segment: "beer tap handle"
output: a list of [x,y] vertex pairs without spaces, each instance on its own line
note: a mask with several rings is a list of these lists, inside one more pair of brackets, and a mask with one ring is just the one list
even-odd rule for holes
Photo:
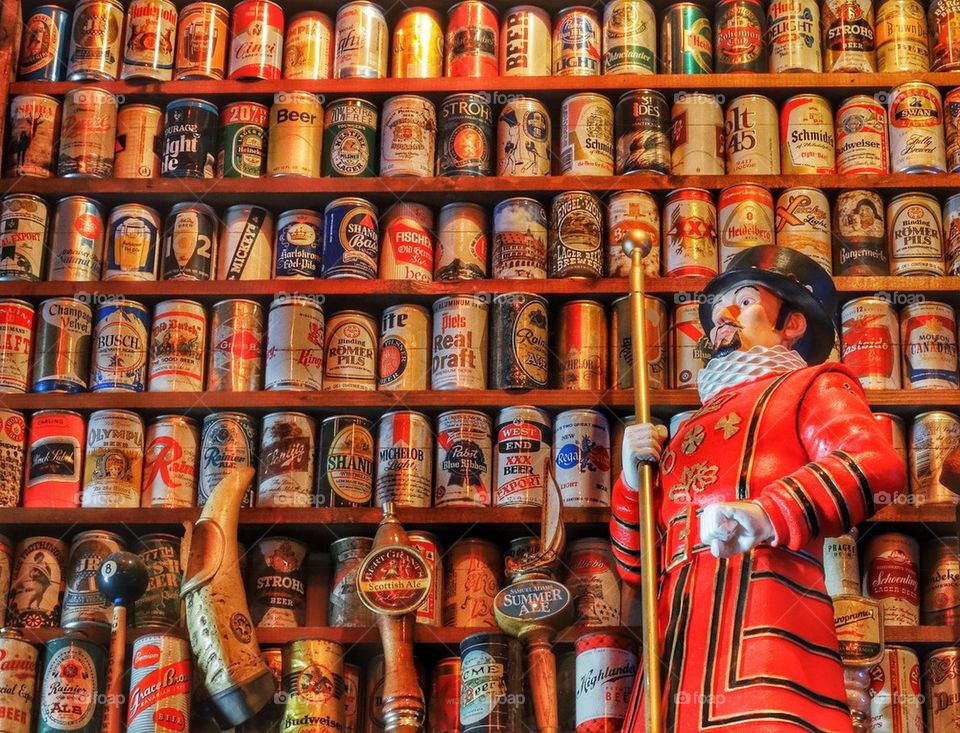
[[412,695],[410,691],[419,690],[419,683],[415,671],[413,651],[414,615],[410,614],[403,617],[378,616],[378,622],[383,650],[385,667],[382,714],[386,730],[392,733],[419,733],[425,717],[424,701],[421,695]]
[[558,733],[559,729],[558,715],[556,662],[551,643],[552,629],[541,629],[525,637],[528,653],[528,671],[530,688],[532,692],[535,718],[538,733]]

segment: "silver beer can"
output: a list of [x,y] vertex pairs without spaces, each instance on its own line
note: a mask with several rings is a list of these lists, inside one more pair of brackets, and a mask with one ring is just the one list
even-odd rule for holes
[[609,424],[606,417],[594,410],[568,410],[558,414],[555,423],[553,456],[555,477],[563,498],[564,506],[574,507],[609,506],[611,491],[611,446]]
[[316,433],[316,423],[314,419],[300,412],[279,412],[264,415],[260,439],[257,505],[261,507],[310,507],[314,481]]
[[771,73],[806,72],[818,73],[822,71],[820,20],[820,10],[816,0],[772,0],[767,9],[768,31],[767,43],[768,51],[768,68]]
[[143,481],[140,506],[147,507],[185,508],[195,506],[198,477],[199,433],[196,421],[189,417],[178,415],[161,415],[151,421],[146,430],[145,439]]
[[497,176],[549,176],[551,169],[551,124],[548,110],[539,100],[529,97],[518,97],[507,102],[503,107],[498,118],[497,147]]
[[836,113],[835,129],[837,173],[843,175],[883,175],[889,172],[888,128],[885,107],[872,96],[866,95],[855,95],[844,100]]
[[487,389],[488,332],[488,305],[482,297],[469,295],[441,297],[433,302],[433,332],[431,371],[431,390]]
[[230,207],[225,211],[220,239],[216,271],[218,280],[270,280],[273,260],[274,222],[272,213],[261,206],[240,204]]
[[944,462],[950,454],[960,446],[960,419],[952,413],[941,411],[931,411],[918,414],[909,428],[909,483],[910,491],[918,504],[952,505],[958,504],[958,496],[941,484],[940,477]]
[[924,733],[922,716],[923,698],[921,691],[920,669],[917,654],[908,647],[887,644],[884,649],[883,661],[871,670],[870,697],[870,730],[903,733]]
[[261,389],[264,326],[262,306],[254,300],[232,299],[215,303],[211,309],[209,363],[207,378],[207,391],[232,391],[236,392],[257,391]]
[[466,202],[455,202],[443,206],[438,214],[436,250],[434,261],[434,279],[438,281],[481,279],[487,277],[488,242],[486,210],[480,204]]
[[299,295],[283,296],[277,295],[271,303],[268,318],[264,390],[287,390],[320,391],[323,386],[323,367],[325,322],[322,306],[317,298]]
[[419,177],[430,177],[434,175],[436,151],[437,119],[435,104],[422,96],[405,94],[389,98],[384,102],[381,117],[380,164],[379,173],[384,177],[410,176]]
[[185,391],[198,392],[203,389],[204,366],[207,337],[207,322],[206,309],[199,303],[191,300],[178,299],[159,302],[155,309],[151,329],[148,384],[147,391]]
[[434,497],[434,506],[490,506],[492,499],[491,483],[492,431],[491,421],[488,415],[474,410],[454,410],[441,413],[437,418]]
[[[197,505],[202,507],[218,483],[227,475],[238,468],[257,467],[256,455],[258,428],[258,422],[246,414],[235,412],[214,412],[204,417],[201,430],[200,460]],[[253,506],[254,488],[252,481],[241,503],[242,508]]]
[[925,301],[908,305],[900,311],[901,351],[903,362],[903,381],[905,389],[928,389],[955,388],[960,386],[958,378],[957,325],[955,311],[949,304],[935,301]]
[[102,267],[105,229],[104,209],[99,202],[84,196],[69,196],[61,199],[57,202],[50,231],[48,260],[46,269],[48,281],[100,281]]
[[397,411],[384,414],[378,424],[374,505],[381,507],[387,502],[392,502],[401,507],[430,507],[433,487],[433,437],[430,421],[422,413],[410,411]]
[[826,591],[831,597],[841,595],[861,595],[861,580],[856,540],[858,532],[854,529],[849,533],[837,537],[825,538],[823,550],[824,576]]
[[349,390],[374,391],[377,387],[377,356],[378,342],[377,323],[368,313],[352,310],[343,310],[331,315],[327,321],[324,337],[324,374],[323,385],[325,390]]

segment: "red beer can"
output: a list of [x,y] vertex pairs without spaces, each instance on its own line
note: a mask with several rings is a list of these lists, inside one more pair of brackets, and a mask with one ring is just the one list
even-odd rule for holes
[[478,0],[466,0],[452,6],[448,12],[445,51],[445,76],[466,77],[495,77],[498,73],[499,22],[495,8],[489,4]]
[[897,315],[890,301],[875,297],[862,297],[847,302],[841,309],[841,360],[857,377],[864,389],[901,389],[899,324]]
[[86,434],[85,421],[79,413],[65,410],[43,410],[33,414],[30,423],[23,507],[80,507],[82,466]]
[[619,731],[625,721],[634,680],[639,664],[636,641],[625,634],[603,631],[585,634],[575,641],[576,658],[575,667],[576,686],[575,705],[576,733],[597,733],[603,731]]
[[229,57],[229,79],[241,79],[279,80],[281,76],[284,35],[284,16],[282,8],[277,4],[268,0],[244,0],[235,6],[232,12],[231,33],[232,38]]

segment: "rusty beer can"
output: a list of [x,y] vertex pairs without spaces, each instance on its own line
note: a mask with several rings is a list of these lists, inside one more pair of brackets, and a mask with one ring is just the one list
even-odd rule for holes
[[317,80],[330,78],[333,69],[334,33],[333,22],[328,14],[315,10],[307,10],[293,16],[286,30],[284,45],[283,79]]
[[703,189],[681,188],[668,193],[664,205],[661,228],[663,240],[663,275],[669,277],[699,276],[706,277],[718,274],[718,243],[717,210],[711,192]]
[[190,730],[190,706],[193,689],[191,683],[192,663],[190,646],[186,639],[174,633],[165,632],[140,636],[133,641],[126,729],[128,733],[155,733],[158,729],[179,730]]
[[231,12],[231,40],[228,69],[229,79],[245,79],[278,80],[281,76],[281,63],[283,51],[284,15],[281,6],[269,0],[243,0],[234,6]]
[[[14,410],[0,409],[0,507],[15,507],[19,505],[24,482],[26,454],[26,424],[23,414]],[[3,622],[3,611],[6,594],[3,582],[3,560],[0,556],[0,626]],[[2,548],[0,548],[0,555],[4,554]]]
[[831,236],[830,203],[822,190],[814,188],[795,187],[782,190],[776,201],[775,214],[776,244],[780,247],[788,247],[803,253],[810,257],[831,274],[833,266],[832,259]]
[[357,78],[386,78],[388,71],[388,57],[389,31],[383,11],[379,6],[365,0],[345,3],[339,9],[336,16],[334,36],[334,79]]
[[54,176],[57,150],[56,145],[60,133],[61,113],[61,103],[51,96],[40,94],[17,95],[9,101],[9,139],[4,165],[6,176],[29,176],[47,178]]
[[945,275],[945,269],[940,204],[933,195],[917,192],[897,195],[888,202],[886,215],[887,227],[887,239],[890,249],[892,275],[901,276],[926,275]]
[[957,326],[954,308],[946,303],[932,301],[908,304],[900,313],[901,343],[903,362],[903,380],[905,389],[924,389],[955,388],[960,385],[958,381]]
[[34,536],[20,540],[16,545],[7,606],[6,624],[19,628],[54,628],[59,624],[64,586],[64,572],[67,555],[67,544],[62,540],[54,537]]
[[36,344],[31,372],[33,392],[85,392],[88,385],[91,348],[92,312],[89,306],[80,299],[67,297],[50,299],[40,302],[35,335]]
[[433,333],[431,371],[431,390],[487,389],[488,327],[488,305],[482,297],[469,295],[439,297],[433,304]]
[[443,551],[438,537],[432,533],[423,531],[412,531],[407,533],[409,544],[421,557],[430,570],[430,589],[426,600],[415,610],[415,623],[431,626],[442,626],[443,600],[443,585],[442,562]]
[[404,391],[428,389],[430,369],[430,335],[432,331],[430,324],[431,313],[423,306],[408,304],[385,307],[381,319],[379,353],[378,389]]
[[568,191],[555,196],[551,202],[548,247],[548,276],[552,278],[573,277],[600,278],[604,272],[604,254],[602,245],[603,225],[603,208],[599,199],[592,193],[585,191]]
[[410,411],[395,411],[384,414],[379,421],[377,439],[377,458],[375,478],[375,506],[382,507],[386,502],[393,501],[399,506],[426,507],[431,506],[433,469],[432,463],[433,447],[433,438],[430,421],[422,413]]
[[888,97],[888,114],[890,138],[891,173],[943,173],[946,169],[943,102],[939,90],[930,84],[920,81],[903,83],[890,90]]
[[610,472],[611,461],[609,424],[606,417],[594,410],[568,410],[558,414],[555,423],[554,452],[554,473],[563,498],[564,506],[574,507],[609,506],[611,489]]
[[491,389],[530,389],[547,387],[548,355],[547,300],[538,295],[518,292],[494,295],[492,320]]
[[145,436],[143,483],[141,494],[141,506],[152,507],[184,508],[194,506],[197,483],[197,465],[199,445],[199,435],[196,421],[189,417],[177,415],[161,415],[151,421],[147,428]]
[[177,9],[171,0],[131,0],[126,10],[126,31],[120,75],[120,79],[148,79],[162,81],[172,80],[174,65],[174,50],[176,38],[177,18]]
[[429,282],[433,280],[434,249],[434,220],[433,211],[426,205],[404,201],[400,201],[390,206],[383,214],[379,222],[381,232],[379,278],[391,280],[407,280]]
[[177,29],[177,39],[175,51],[175,78],[179,80],[200,79],[221,80],[225,78],[227,45],[229,34],[229,13],[225,8],[215,3],[204,1],[186,5],[179,15]]
[[556,368],[553,381],[557,387],[564,389],[603,391],[607,386],[608,358],[608,324],[604,306],[596,301],[576,300],[563,304],[560,313],[559,325],[555,332],[555,348]]
[[124,21],[124,7],[118,0],[81,0],[74,9],[69,49],[67,57],[67,81],[116,80],[120,69]]
[[820,10],[816,0],[774,0],[768,6],[768,69],[771,73],[802,72],[820,73],[822,69],[820,19]]
[[264,325],[262,306],[253,300],[231,299],[215,303],[211,310],[210,329],[209,367],[207,373],[207,391],[258,391],[261,387]]
[[105,598],[97,586],[97,576],[101,563],[110,555],[125,549],[125,544],[118,534],[103,530],[89,530],[77,534],[73,537],[69,554],[60,623],[63,628],[84,628],[90,626],[106,628],[111,625],[113,603]]
[[36,695],[36,681],[38,670],[38,650],[32,643],[28,643],[20,632],[11,628],[0,628],[0,718],[3,722],[4,730],[13,733],[17,731],[30,731],[33,718],[34,703]]
[[[239,468],[256,467],[257,423],[247,414],[235,412],[214,412],[205,416],[202,422],[197,506],[203,507],[215,487],[226,475]],[[241,507],[249,507],[253,505],[253,481],[243,499]]]
[[919,560],[919,546],[916,539],[903,534],[890,532],[871,535],[864,548],[862,565],[863,577],[863,595],[879,600],[883,608],[884,622],[886,626],[911,626],[919,624],[920,619],[918,566]]
[[896,312],[888,301],[877,297],[861,297],[849,301],[843,305],[841,312],[841,347],[842,361],[857,377],[864,389],[901,389],[899,324]]
[[319,433],[316,484],[313,504],[318,507],[341,507],[368,506],[371,502],[373,491],[374,453],[374,441],[371,431],[371,421],[364,417],[353,415],[335,415],[323,419]]
[[496,544],[483,539],[469,538],[459,540],[450,546],[443,558],[444,570],[444,599],[443,622],[444,626],[498,628],[494,617],[494,600],[501,587],[503,578],[503,554]]
[[333,314],[328,319],[324,336],[324,366],[323,387],[327,390],[348,390],[375,391],[377,384],[377,372],[376,367],[378,343],[377,323],[369,314],[353,310],[344,310]]
[[454,410],[441,413],[437,418],[434,499],[434,506],[490,506],[492,498],[491,484],[492,432],[490,417],[483,413],[473,410]]
[[923,412],[916,416],[910,427],[909,476],[909,489],[917,504],[952,505],[958,503],[956,495],[941,483],[940,477],[944,463],[951,452],[960,446],[960,421],[955,414],[941,411]]
[[314,462],[316,426],[314,419],[300,412],[277,412],[264,415],[260,436],[257,506],[266,507],[310,507],[314,488]]
[[83,456],[86,433],[84,419],[79,413],[63,410],[42,410],[33,413],[30,420],[29,442],[24,480],[23,507],[80,507]]
[[250,599],[251,618],[255,626],[269,628],[296,628],[304,625],[306,620],[306,570],[305,565],[308,549],[304,543],[287,537],[271,536],[259,540],[254,547],[247,575],[247,594]]
[[486,211],[480,204],[466,202],[449,203],[441,208],[437,218],[437,231],[436,250],[434,260],[434,279],[438,281],[481,279],[487,277],[488,244]]
[[376,615],[360,600],[357,584],[357,573],[362,562],[372,549],[373,539],[368,537],[351,537],[347,536],[333,541],[330,545],[330,554],[333,566],[332,579],[327,608],[327,623],[332,626],[371,628],[376,625]]
[[496,9],[490,4],[476,0],[465,0],[448,7],[445,47],[445,75],[451,77],[494,77],[498,74],[499,23]]
[[780,117],[781,172],[785,175],[798,174],[834,174],[836,170],[836,150],[833,112],[828,101],[822,95],[804,94],[789,98],[783,105]]
[[29,374],[33,344],[33,326],[35,318],[35,308],[25,301],[13,299],[0,299],[0,393],[26,393],[30,384]]
[[266,171],[267,175],[272,177],[283,176],[319,177],[321,173],[324,110],[320,99],[314,94],[302,91],[283,91],[275,94],[273,103],[270,108]]
[[323,363],[325,322],[322,307],[316,297],[293,295],[289,296],[276,296],[271,303],[268,318],[264,386],[265,390],[321,390],[323,385]]
[[609,176],[614,174],[614,110],[609,98],[595,93],[578,93],[565,98],[562,104],[559,148],[560,162],[558,174],[563,175],[594,175]]
[[[615,169],[618,174],[645,173],[656,173],[669,174],[671,170],[671,131],[670,108],[662,92],[646,89],[638,89],[624,94],[618,101],[615,110]],[[676,104],[679,113],[681,101]]]
[[495,467],[493,481],[494,487],[493,506],[541,506],[545,488],[545,479],[552,456],[553,426],[551,417],[545,411],[533,406],[516,406],[501,409],[496,418],[493,453]]
[[81,507],[140,507],[144,446],[144,433],[143,422],[138,414],[130,411],[106,409],[92,412],[88,418],[84,468],[84,481],[81,502]]
[[546,10],[535,5],[519,5],[508,9],[503,13],[500,34],[501,47],[499,55],[501,76],[550,76],[552,72],[552,54],[551,19]]
[[408,176],[429,177],[434,175],[436,151],[437,118],[435,104],[422,96],[406,94],[388,98],[383,105],[381,119],[380,162],[379,170],[382,177]]
[[431,8],[421,7],[411,7],[403,10],[393,30],[391,61],[391,77],[396,78],[435,78],[443,75],[444,50],[444,37],[443,22],[439,12]]
[[[113,176],[118,107],[117,98],[111,93],[95,87],[81,87],[69,90],[64,96],[62,120],[58,150],[57,177],[81,177],[108,178]],[[102,0],[90,0],[95,4]]]
[[876,72],[875,35],[874,11],[873,0],[824,0],[821,16],[821,25],[823,44],[823,71],[828,72],[852,72],[871,73]]

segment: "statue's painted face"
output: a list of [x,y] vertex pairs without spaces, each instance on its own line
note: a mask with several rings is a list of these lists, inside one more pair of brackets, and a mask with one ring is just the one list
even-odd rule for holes
[[799,313],[792,310],[780,325],[778,319],[783,302],[779,296],[761,285],[746,283],[741,283],[720,295],[718,302],[714,304],[712,313],[713,327],[708,336],[716,358],[735,351],[746,351],[756,346],[772,347],[778,345],[790,347],[802,336],[806,329],[806,319]]

